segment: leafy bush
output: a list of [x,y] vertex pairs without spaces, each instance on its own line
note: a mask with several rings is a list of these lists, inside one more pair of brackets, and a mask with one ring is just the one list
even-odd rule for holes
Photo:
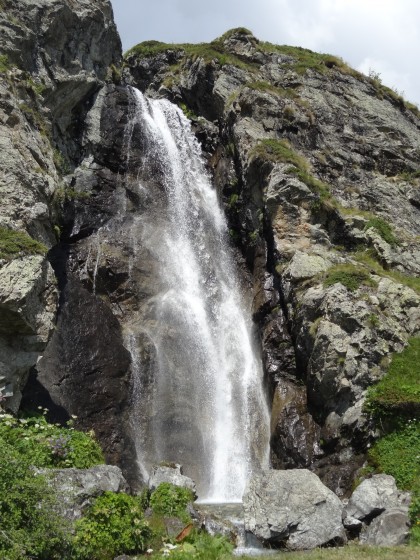
[[195,499],[191,490],[173,485],[169,483],[161,483],[155,491],[151,495],[150,500],[150,504],[155,514],[164,515],[175,516],[187,522],[190,519],[186,509],[187,504]]
[[113,560],[117,555],[142,553],[147,546],[147,541],[151,535],[151,530],[144,518],[139,498],[122,493],[105,492],[102,496],[96,499],[83,518],[76,522],[76,529],[73,546],[72,560]]
[[420,361],[420,337],[413,337],[409,342],[406,348],[401,353],[393,355],[391,363],[387,373],[378,384],[369,389],[366,401],[366,405],[368,409],[378,416],[391,416],[396,414],[408,416],[420,413],[420,389],[418,369]]
[[30,237],[28,234],[18,231],[11,230],[0,226],[0,259],[11,260],[18,257],[37,254],[45,254],[48,250],[46,246]]
[[1,520],[0,541],[0,556],[8,560],[22,560],[26,559],[49,560],[61,559],[68,546],[69,533],[65,521],[54,513],[56,498],[45,477],[34,471],[30,464],[30,460],[0,436],[0,516]]
[[52,467],[63,468],[67,467],[86,468],[105,462],[100,445],[95,441],[93,433],[84,433],[73,429],[70,420],[68,428],[48,423],[44,415],[23,418],[15,418],[9,414],[0,414],[0,437],[19,453],[25,457],[29,464],[38,467]]
[[193,531],[189,537],[182,543],[174,546],[167,545],[163,547],[164,554],[160,558],[165,558],[169,557],[173,560],[215,560],[230,559],[233,546],[226,537],[220,536],[212,536],[203,531]]
[[344,264],[340,265],[336,265],[328,270],[324,282],[324,286],[327,287],[337,283],[340,283],[351,291],[355,291],[362,285],[371,286],[375,286],[376,284],[370,277],[366,271],[359,267],[349,264]]
[[392,228],[390,224],[383,219],[378,217],[374,217],[369,220],[365,226],[365,231],[370,228],[372,228],[388,243],[393,246],[397,244],[398,240],[394,233]]

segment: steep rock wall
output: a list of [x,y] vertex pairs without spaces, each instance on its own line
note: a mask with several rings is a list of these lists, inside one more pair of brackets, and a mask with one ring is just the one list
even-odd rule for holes
[[[125,60],[125,81],[156,97],[166,97],[181,105],[191,118],[226,210],[245,288],[252,291],[254,318],[259,327],[268,390],[272,407],[271,432],[272,464],[280,468],[308,467],[317,471],[336,493],[346,493],[376,430],[362,408],[367,388],[385,374],[390,353],[400,351],[419,328],[419,297],[410,280],[419,274],[419,186],[420,124],[419,115],[379,83],[360,76],[335,58],[261,43],[245,30],[235,30],[208,46],[174,46],[150,42],[130,52]],[[47,405],[54,418],[64,420],[75,413],[80,427],[95,429],[110,461],[123,465],[133,485],[139,481],[129,418],[132,386],[129,335],[132,322],[149,320],[147,309],[139,313],[139,302],[157,289],[153,273],[159,263],[143,248],[134,249],[132,241],[142,227],[137,169],[144,158],[142,134],[131,148],[128,166],[126,128],[133,107],[130,91],[119,79],[120,44],[108,0],[2,1],[0,10],[2,79],[0,85],[1,152],[0,227],[27,236],[25,245],[11,254],[0,255],[0,360],[9,409],[17,410],[30,368],[35,365],[25,390],[24,407]],[[159,220],[165,200],[152,170],[144,170],[148,188],[147,203]],[[147,336],[139,342],[146,375],[156,357]],[[333,282],[333,273],[343,273],[357,284]],[[138,266],[132,267],[133,250],[141,251]]]
[[[3,235],[23,235],[26,245],[4,254],[0,264],[0,309],[1,313],[0,356],[6,407],[16,411],[21,401],[21,390],[25,387],[23,406],[30,409],[41,405],[49,408],[52,419],[64,421],[72,415],[78,415],[77,425],[82,428],[94,429],[110,461],[122,463],[122,449],[127,448],[124,406],[128,399],[131,359],[122,342],[121,327],[109,308],[73,275],[73,236],[81,238],[90,234],[112,215],[112,199],[116,184],[116,169],[107,157],[105,164],[97,165],[89,143],[84,142],[86,114],[103,91],[115,86],[107,85],[121,60],[121,44],[113,19],[111,5],[107,0],[70,0],[36,1],[2,1],[0,10],[2,78],[0,99],[2,138],[0,193],[2,198],[0,221]],[[98,200],[93,195],[91,206],[78,204],[83,196],[74,190],[75,177],[89,189],[99,191]],[[118,118],[112,114],[111,123]]]
[[367,388],[384,376],[391,353],[402,351],[409,337],[419,332],[420,299],[413,280],[419,273],[419,187],[420,113],[378,82],[360,75],[336,58],[307,51],[261,43],[246,30],[238,28],[207,45],[168,45],[150,41],[133,48],[126,56],[126,78],[150,95],[168,97],[187,111],[201,140],[231,223],[232,241],[241,249],[253,278],[254,316],[259,325],[267,380],[272,400],[272,462],[276,467],[309,467],[319,472],[334,491],[344,495],[375,436],[375,429],[363,408]]

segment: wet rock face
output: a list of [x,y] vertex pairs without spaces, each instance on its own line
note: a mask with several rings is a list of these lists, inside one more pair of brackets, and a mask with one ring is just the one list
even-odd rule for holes
[[[229,219],[233,243],[241,250],[252,281],[254,319],[259,329],[269,397],[272,403],[271,449],[273,465],[280,467],[306,466],[318,472],[326,483],[341,496],[347,495],[368,446],[377,434],[370,418],[362,411],[367,389],[385,374],[390,354],[402,351],[409,337],[419,333],[420,296],[405,284],[404,275],[418,275],[420,264],[417,239],[420,221],[417,200],[420,142],[420,116],[402,105],[390,92],[379,92],[373,82],[336,62],[322,62],[303,71],[299,66],[299,52],[266,45],[238,29],[217,40],[217,48],[229,56],[229,63],[218,61],[216,55],[189,56],[180,45],[144,58],[133,51],[127,59],[126,78],[152,96],[165,96],[185,105],[195,114],[201,140]],[[344,264],[367,275],[368,280],[351,289],[338,281],[325,284],[326,278]],[[377,218],[389,223],[397,241],[373,227]],[[176,55],[176,67],[168,62]]]

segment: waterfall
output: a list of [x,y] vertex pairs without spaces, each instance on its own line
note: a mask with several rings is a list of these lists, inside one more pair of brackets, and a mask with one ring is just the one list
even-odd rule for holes
[[[134,374],[132,421],[140,470],[145,477],[152,465],[162,461],[182,463],[185,473],[196,481],[200,499],[212,502],[239,502],[251,471],[268,465],[268,415],[263,386],[261,361],[255,346],[249,299],[245,298],[235,270],[233,254],[229,246],[226,222],[202,159],[200,147],[183,112],[167,100],[149,100],[133,88],[134,106],[126,137],[127,155],[132,179],[129,187],[135,194],[135,211],[132,216],[131,240],[132,252],[130,270],[150,277],[148,283],[139,288],[139,312],[126,331],[126,342],[132,356]],[[146,262],[151,264],[145,274]],[[135,146],[140,147],[136,155]]]

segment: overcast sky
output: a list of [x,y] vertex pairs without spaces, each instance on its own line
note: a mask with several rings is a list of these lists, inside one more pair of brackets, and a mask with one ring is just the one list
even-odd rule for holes
[[153,39],[169,43],[190,42],[208,42],[234,27],[247,27],[260,39],[274,43],[301,46],[320,52],[333,54],[341,57],[353,67],[368,75],[370,68],[379,74],[384,84],[397,90],[407,99],[420,105],[420,0],[111,0],[124,51],[141,41]]

